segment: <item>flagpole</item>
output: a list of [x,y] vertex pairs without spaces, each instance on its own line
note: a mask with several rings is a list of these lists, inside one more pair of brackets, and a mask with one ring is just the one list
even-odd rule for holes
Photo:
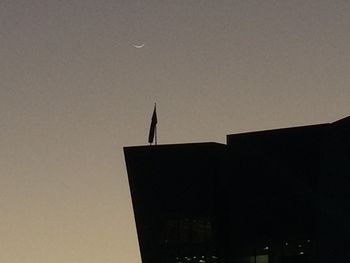
[[[157,145],[157,124],[155,127],[155,145]],[[155,111],[156,109],[156,102],[155,104]]]

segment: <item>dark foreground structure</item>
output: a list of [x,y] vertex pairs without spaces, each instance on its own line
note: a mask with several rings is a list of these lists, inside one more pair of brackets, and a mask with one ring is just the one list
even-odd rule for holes
[[327,262],[346,263],[350,261],[350,116],[333,123],[227,135],[227,144],[205,143],[125,147],[124,150],[141,254],[143,263],[270,263]]

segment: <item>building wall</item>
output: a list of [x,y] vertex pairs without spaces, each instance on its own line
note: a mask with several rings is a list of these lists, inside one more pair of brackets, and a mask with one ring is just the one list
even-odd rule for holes
[[143,263],[198,263],[222,262],[239,263],[252,262],[256,263],[349,262],[350,226],[349,192],[350,123],[348,118],[334,123],[232,135],[228,135],[227,145],[208,143],[130,147],[124,149],[142,259]]
[[213,262],[216,261],[218,245],[216,239],[215,207],[218,194],[214,191],[217,179],[218,168],[222,159],[224,145],[211,143],[193,144],[172,146],[140,147],[125,148],[125,154],[138,234],[142,258],[143,262],[178,262],[182,258],[189,257],[201,260],[202,256],[213,258]]
[[322,159],[320,163],[322,170],[319,185],[319,191],[320,195],[319,202],[319,230],[320,254],[319,262],[342,262],[340,263],[350,262],[350,195],[350,119],[346,118],[332,124],[326,135],[322,145]]

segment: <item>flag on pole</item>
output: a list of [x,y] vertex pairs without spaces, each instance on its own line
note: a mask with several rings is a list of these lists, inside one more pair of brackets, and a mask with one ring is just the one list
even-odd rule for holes
[[150,128],[149,133],[148,141],[150,144],[153,143],[154,137],[155,139],[156,145],[157,143],[156,132],[157,118],[156,110],[156,106],[155,104],[154,109],[152,116]]

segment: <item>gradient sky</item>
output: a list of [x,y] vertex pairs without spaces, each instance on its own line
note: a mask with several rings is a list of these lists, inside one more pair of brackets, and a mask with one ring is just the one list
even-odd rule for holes
[[[157,101],[158,121],[158,143],[169,143],[209,141],[225,142],[225,134],[335,121],[350,114],[350,2],[346,0],[255,0],[148,0],[79,0],[73,1],[45,0],[1,0],[0,5],[0,252],[0,263],[114,263],[118,262],[139,263],[140,259],[125,166],[122,151],[122,146],[146,144],[153,105]],[[132,45],[145,43],[144,48],[136,49]]]

